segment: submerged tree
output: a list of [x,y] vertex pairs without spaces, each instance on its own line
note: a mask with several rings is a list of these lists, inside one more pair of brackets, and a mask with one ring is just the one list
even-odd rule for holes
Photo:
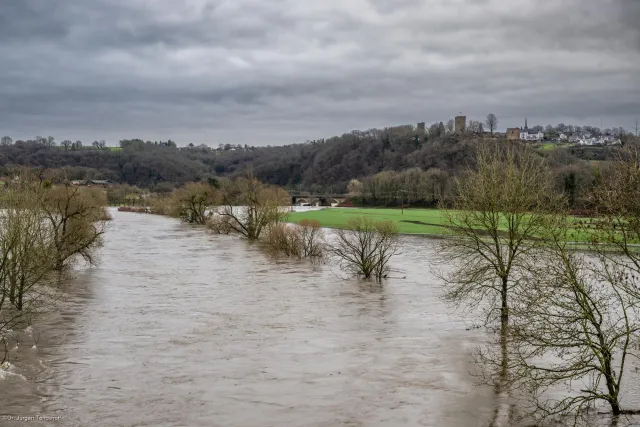
[[509,359],[509,324],[514,295],[544,246],[544,233],[559,219],[553,212],[564,208],[564,200],[556,195],[548,169],[541,158],[519,145],[500,145],[492,142],[479,145],[474,166],[456,182],[457,195],[453,203],[453,209],[446,211],[446,224],[453,234],[442,242],[440,256],[448,264],[453,266],[453,270],[442,275],[447,286],[444,297],[453,303],[473,309],[482,309],[485,313],[485,324],[499,318],[499,340],[484,350],[478,350],[478,361],[485,379],[494,386],[497,398],[505,403],[508,399]]
[[398,227],[390,221],[375,221],[366,217],[360,217],[349,220],[346,229],[336,229],[336,238],[329,244],[329,250],[338,260],[343,269],[363,278],[368,279],[374,278],[379,282],[386,278],[390,270],[389,264],[390,260],[399,250]]
[[321,260],[324,255],[324,238],[321,226],[318,221],[304,220],[297,225],[282,223],[276,223],[269,226],[266,233],[264,240],[265,245],[269,252],[276,254],[283,254],[290,257],[309,259],[315,262]]
[[33,295],[38,287],[51,282],[52,278],[51,272],[55,269],[55,262],[51,230],[43,219],[41,208],[29,194],[24,194],[19,196],[14,195],[12,203],[6,207],[0,220],[0,228],[3,234],[1,241],[2,253],[5,260],[2,277],[5,283],[4,288],[8,290],[9,302],[19,311],[25,309],[26,296],[31,294],[30,302],[33,303],[35,299]]
[[487,320],[498,312],[502,326],[507,326],[509,318],[509,294],[539,246],[540,237],[548,222],[553,219],[552,211],[563,203],[562,199],[556,197],[549,171],[540,157],[517,145],[502,146],[494,144],[482,144],[478,148],[475,166],[457,181],[457,195],[452,208],[446,212],[447,225],[453,235],[442,242],[441,256],[454,266],[453,271],[444,275],[447,285],[446,298],[458,304],[464,304],[470,307],[485,307],[487,311]]
[[2,339],[7,331],[27,321],[32,315],[46,304],[47,289],[57,283],[57,275],[53,274],[55,269],[55,260],[52,236],[49,224],[45,221],[39,198],[35,194],[20,188],[10,188],[3,191],[0,197],[0,203],[3,209],[0,215],[0,339]]
[[[638,255],[633,245],[639,241],[640,207],[637,201],[640,194],[640,161],[636,151],[628,150],[599,182],[593,195],[600,207],[599,215],[590,222],[577,222],[561,211],[552,221],[545,221],[537,234],[544,242],[536,250],[537,260],[518,272],[519,285],[512,289],[508,333],[501,334],[501,352],[480,351],[480,360],[490,377],[497,377],[501,390],[509,390],[512,396],[521,395],[530,398],[523,407],[526,415],[542,421],[570,417],[574,424],[587,424],[589,416],[607,407],[615,417],[640,411],[623,407],[623,384],[629,381],[630,360],[640,360],[640,296]],[[589,252],[577,251],[571,243],[578,236],[588,237]]]
[[247,178],[238,178],[227,183],[221,190],[221,197],[223,204],[215,215],[210,219],[210,226],[213,231],[219,233],[234,233],[242,236],[250,240],[258,240],[262,234],[270,225],[283,221],[287,213],[284,207],[290,203],[289,194],[281,188],[264,184],[251,176]]
[[[531,416],[542,419],[571,416],[575,421],[583,421],[589,409],[607,405],[614,415],[636,412],[622,409],[622,383],[628,380],[629,358],[640,358],[640,348],[636,347],[640,330],[640,296],[635,277],[628,268],[619,263],[612,263],[602,253],[594,258],[593,253],[578,252],[569,247],[570,228],[556,226],[548,235],[555,235],[545,252],[544,265],[532,271],[528,277],[523,278],[523,285],[518,292],[518,303],[514,309],[514,317],[510,330],[509,387],[532,396]],[[568,390],[567,394],[549,394],[551,388],[558,390],[562,386]]]
[[204,224],[208,221],[212,214],[212,210],[218,199],[218,192],[216,188],[209,184],[201,183],[188,183],[182,188],[175,190],[173,197],[175,208],[175,214],[187,222],[197,224]]
[[87,188],[75,187],[66,182],[58,186],[48,187],[39,181],[31,185],[41,198],[43,214],[51,229],[57,270],[62,271],[72,263],[77,255],[81,256],[87,262],[94,263],[95,250],[102,246],[102,237],[106,230],[105,215],[104,207],[106,203],[104,192],[96,188]]

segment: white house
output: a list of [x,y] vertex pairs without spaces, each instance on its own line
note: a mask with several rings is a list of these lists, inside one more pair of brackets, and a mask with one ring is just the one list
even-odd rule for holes
[[583,137],[578,140],[578,144],[581,145],[594,145],[596,144],[596,140],[592,138],[585,138]]
[[537,132],[532,130],[524,129],[520,131],[520,139],[524,141],[540,141],[544,138],[544,133],[540,131]]
[[564,141],[568,140],[568,136],[565,134],[564,133],[560,133],[560,135],[558,137],[559,140]]

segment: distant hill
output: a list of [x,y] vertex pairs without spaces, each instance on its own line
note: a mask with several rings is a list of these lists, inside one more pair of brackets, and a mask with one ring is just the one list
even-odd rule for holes
[[[52,146],[51,140],[19,141],[13,144],[0,146],[0,172],[7,174],[10,168],[17,165],[41,168],[65,168],[69,179],[106,179],[116,183],[124,183],[145,188],[168,190],[189,181],[205,180],[210,177],[231,176],[245,172],[250,168],[261,181],[299,190],[346,192],[349,181],[353,179],[366,180],[384,171],[402,171],[418,168],[424,171],[432,170],[449,180],[472,160],[478,137],[471,135],[449,135],[430,137],[428,133],[408,125],[365,131],[354,131],[337,137],[284,146],[251,147],[229,146],[215,150],[205,146],[179,148],[172,142],[147,142],[137,139],[120,141],[121,148],[97,147]],[[588,186],[593,166],[589,161],[605,161],[611,158],[612,147],[560,148],[550,150],[548,148],[539,151],[559,173],[559,185],[564,185],[564,173],[578,176],[567,180],[573,185]]]

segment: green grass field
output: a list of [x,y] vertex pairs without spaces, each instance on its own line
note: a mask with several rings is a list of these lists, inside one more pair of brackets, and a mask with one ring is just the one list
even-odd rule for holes
[[[325,228],[348,228],[348,221],[352,218],[364,216],[376,220],[389,220],[395,223],[400,233],[405,234],[439,236],[443,236],[449,234],[446,222],[445,211],[436,209],[405,209],[404,213],[399,209],[367,208],[326,208],[326,209],[303,212],[296,212],[289,214],[288,221],[294,223],[298,223],[305,219],[316,220]],[[570,240],[577,242],[585,242],[589,240],[590,236],[588,232],[576,228],[571,233]]]
[[297,212],[289,214],[289,222],[298,223],[305,219],[310,219],[319,221],[323,227],[332,228],[347,228],[347,223],[351,218],[363,216],[369,217],[375,220],[391,220],[396,224],[400,232],[404,234],[415,234],[438,235],[446,234],[444,211],[433,209],[404,209],[404,215],[400,209],[354,208],[329,208],[327,209],[304,212]]
[[540,143],[536,145],[533,147],[541,152],[547,152],[555,150],[559,148],[566,148],[571,147],[577,145],[577,144],[563,142],[561,143]]

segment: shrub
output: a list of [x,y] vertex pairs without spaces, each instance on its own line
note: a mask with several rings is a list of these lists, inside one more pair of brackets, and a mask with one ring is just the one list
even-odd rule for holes
[[317,221],[304,220],[300,225],[293,225],[281,223],[273,224],[269,226],[265,235],[263,241],[268,251],[274,254],[283,254],[290,257],[305,258],[316,261],[322,259],[324,254],[324,246],[322,229]]
[[230,234],[232,231],[227,218],[222,216],[218,214],[213,214],[209,219],[206,224],[209,230],[216,234]]
[[303,257],[308,258],[315,258],[319,259],[324,257],[324,234],[319,221],[306,219],[301,221],[298,227],[301,243],[302,245]]
[[303,257],[302,239],[296,226],[283,223],[276,223],[269,226],[264,236],[263,241],[268,251],[274,254],[282,253],[287,256],[301,258]]

